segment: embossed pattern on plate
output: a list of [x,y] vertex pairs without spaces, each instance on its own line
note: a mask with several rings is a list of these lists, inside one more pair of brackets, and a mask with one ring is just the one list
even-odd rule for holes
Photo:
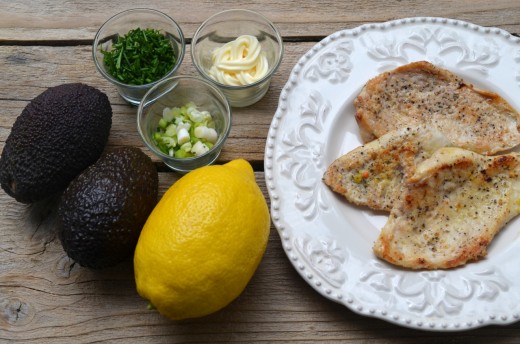
[[345,305],[354,312],[383,319],[407,327],[435,331],[453,331],[469,329],[491,324],[508,324],[520,320],[520,275],[517,270],[520,263],[520,219],[513,220],[496,237],[489,248],[487,258],[454,270],[424,271],[410,271],[397,268],[377,259],[372,252],[372,245],[386,219],[385,215],[351,205],[330,191],[321,181],[324,171],[333,160],[361,144],[358,127],[355,123],[353,101],[367,80],[382,72],[413,61],[426,60],[452,71],[478,87],[498,92],[516,108],[520,110],[520,54],[520,39],[498,28],[488,28],[461,21],[443,18],[421,17],[367,25],[334,33],[317,44],[298,61],[281,93],[278,108],[273,118],[267,139],[265,153],[265,178],[271,202],[271,215],[287,256],[304,279],[325,297]]

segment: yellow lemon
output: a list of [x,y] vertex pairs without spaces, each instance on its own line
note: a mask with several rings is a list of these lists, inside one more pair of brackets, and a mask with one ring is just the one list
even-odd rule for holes
[[236,298],[244,289],[256,270],[266,249],[270,226],[270,217],[266,201],[256,182],[252,167],[246,160],[238,159],[223,165],[212,165],[196,169],[179,179],[163,196],[150,215],[141,232],[134,256],[134,266],[136,286],[139,294],[146,299],[162,314],[172,319],[184,319],[204,316],[220,310]]

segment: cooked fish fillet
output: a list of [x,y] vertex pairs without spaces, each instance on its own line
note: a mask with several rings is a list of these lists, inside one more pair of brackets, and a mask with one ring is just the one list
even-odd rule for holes
[[377,256],[393,264],[414,269],[435,269],[452,268],[486,255],[486,250],[496,233],[510,220],[520,212],[520,154],[515,153],[490,157],[481,155],[467,150],[452,147],[440,149],[429,158],[417,166],[415,173],[403,189],[403,195],[395,205],[373,248]]
[[382,136],[378,139],[359,147],[336,159],[328,168],[324,174],[323,179],[324,183],[329,186],[331,190],[342,195],[349,201],[355,204],[368,206],[372,209],[390,211],[401,194],[401,186],[406,178],[414,174],[416,165],[428,158],[440,147],[449,146],[450,142],[438,131],[424,126],[405,127]]
[[368,142],[390,131],[406,126],[425,123],[436,128],[458,147],[489,155],[512,148],[520,143],[520,114],[497,94],[477,89],[449,71],[437,67],[425,61],[421,61],[405,65],[380,75],[368,81],[354,102],[356,109],[356,119],[361,130],[363,141]]

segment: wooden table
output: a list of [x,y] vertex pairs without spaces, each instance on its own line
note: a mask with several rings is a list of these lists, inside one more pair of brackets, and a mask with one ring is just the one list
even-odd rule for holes
[[[398,327],[384,321],[359,315],[319,295],[297,273],[284,253],[276,230],[272,227],[268,248],[260,267],[243,294],[223,311],[201,319],[173,322],[146,308],[147,303],[136,294],[131,259],[108,270],[94,271],[78,266],[65,255],[56,237],[55,208],[51,205],[22,205],[0,191],[0,342],[68,343],[105,341],[115,343],[236,342],[434,343],[443,341],[449,343],[518,343],[520,339],[520,323],[507,326],[490,326],[466,332],[434,333]],[[367,23],[416,16],[436,16],[465,20],[483,26],[499,27],[513,33],[520,33],[520,2],[516,0],[417,1],[413,0],[384,1],[372,0],[331,1],[259,0],[247,6],[238,1],[191,1],[187,2],[150,0],[145,3],[136,0],[118,1],[0,0],[0,144],[2,148],[14,121],[29,101],[48,87],[69,82],[83,82],[97,87],[108,94],[115,113],[108,146],[137,146],[149,153],[138,137],[135,122],[136,109],[126,104],[111,85],[97,73],[91,58],[91,45],[96,31],[109,16],[126,9],[145,6],[166,12],[177,20],[189,40],[202,21],[218,11],[233,8],[247,8],[261,12],[278,26],[286,42],[284,59],[265,98],[253,106],[234,110],[232,131],[218,162],[223,163],[236,158],[245,158],[254,166],[258,183],[266,194],[263,169],[264,147],[269,126],[277,107],[279,94],[297,60],[317,42],[333,32]],[[161,193],[180,177],[155,160],[159,172]],[[188,52],[179,73],[190,75],[197,74],[191,63]]]

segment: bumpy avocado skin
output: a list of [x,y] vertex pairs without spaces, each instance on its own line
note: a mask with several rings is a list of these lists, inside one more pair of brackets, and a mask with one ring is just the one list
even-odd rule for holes
[[134,147],[117,148],[105,154],[94,164],[88,168],[69,184],[62,196],[58,210],[58,216],[60,225],[59,236],[63,247],[68,256],[84,267],[99,269],[115,265],[133,253],[141,230],[149,215],[157,203],[158,189],[158,176],[157,171],[150,158],[139,149]]
[[23,203],[33,203],[64,190],[73,178],[99,158],[107,142],[112,121],[112,109],[107,96],[96,88],[81,83],[72,83],[49,88],[31,101],[17,118],[7,139],[0,160],[0,184],[6,193]]

